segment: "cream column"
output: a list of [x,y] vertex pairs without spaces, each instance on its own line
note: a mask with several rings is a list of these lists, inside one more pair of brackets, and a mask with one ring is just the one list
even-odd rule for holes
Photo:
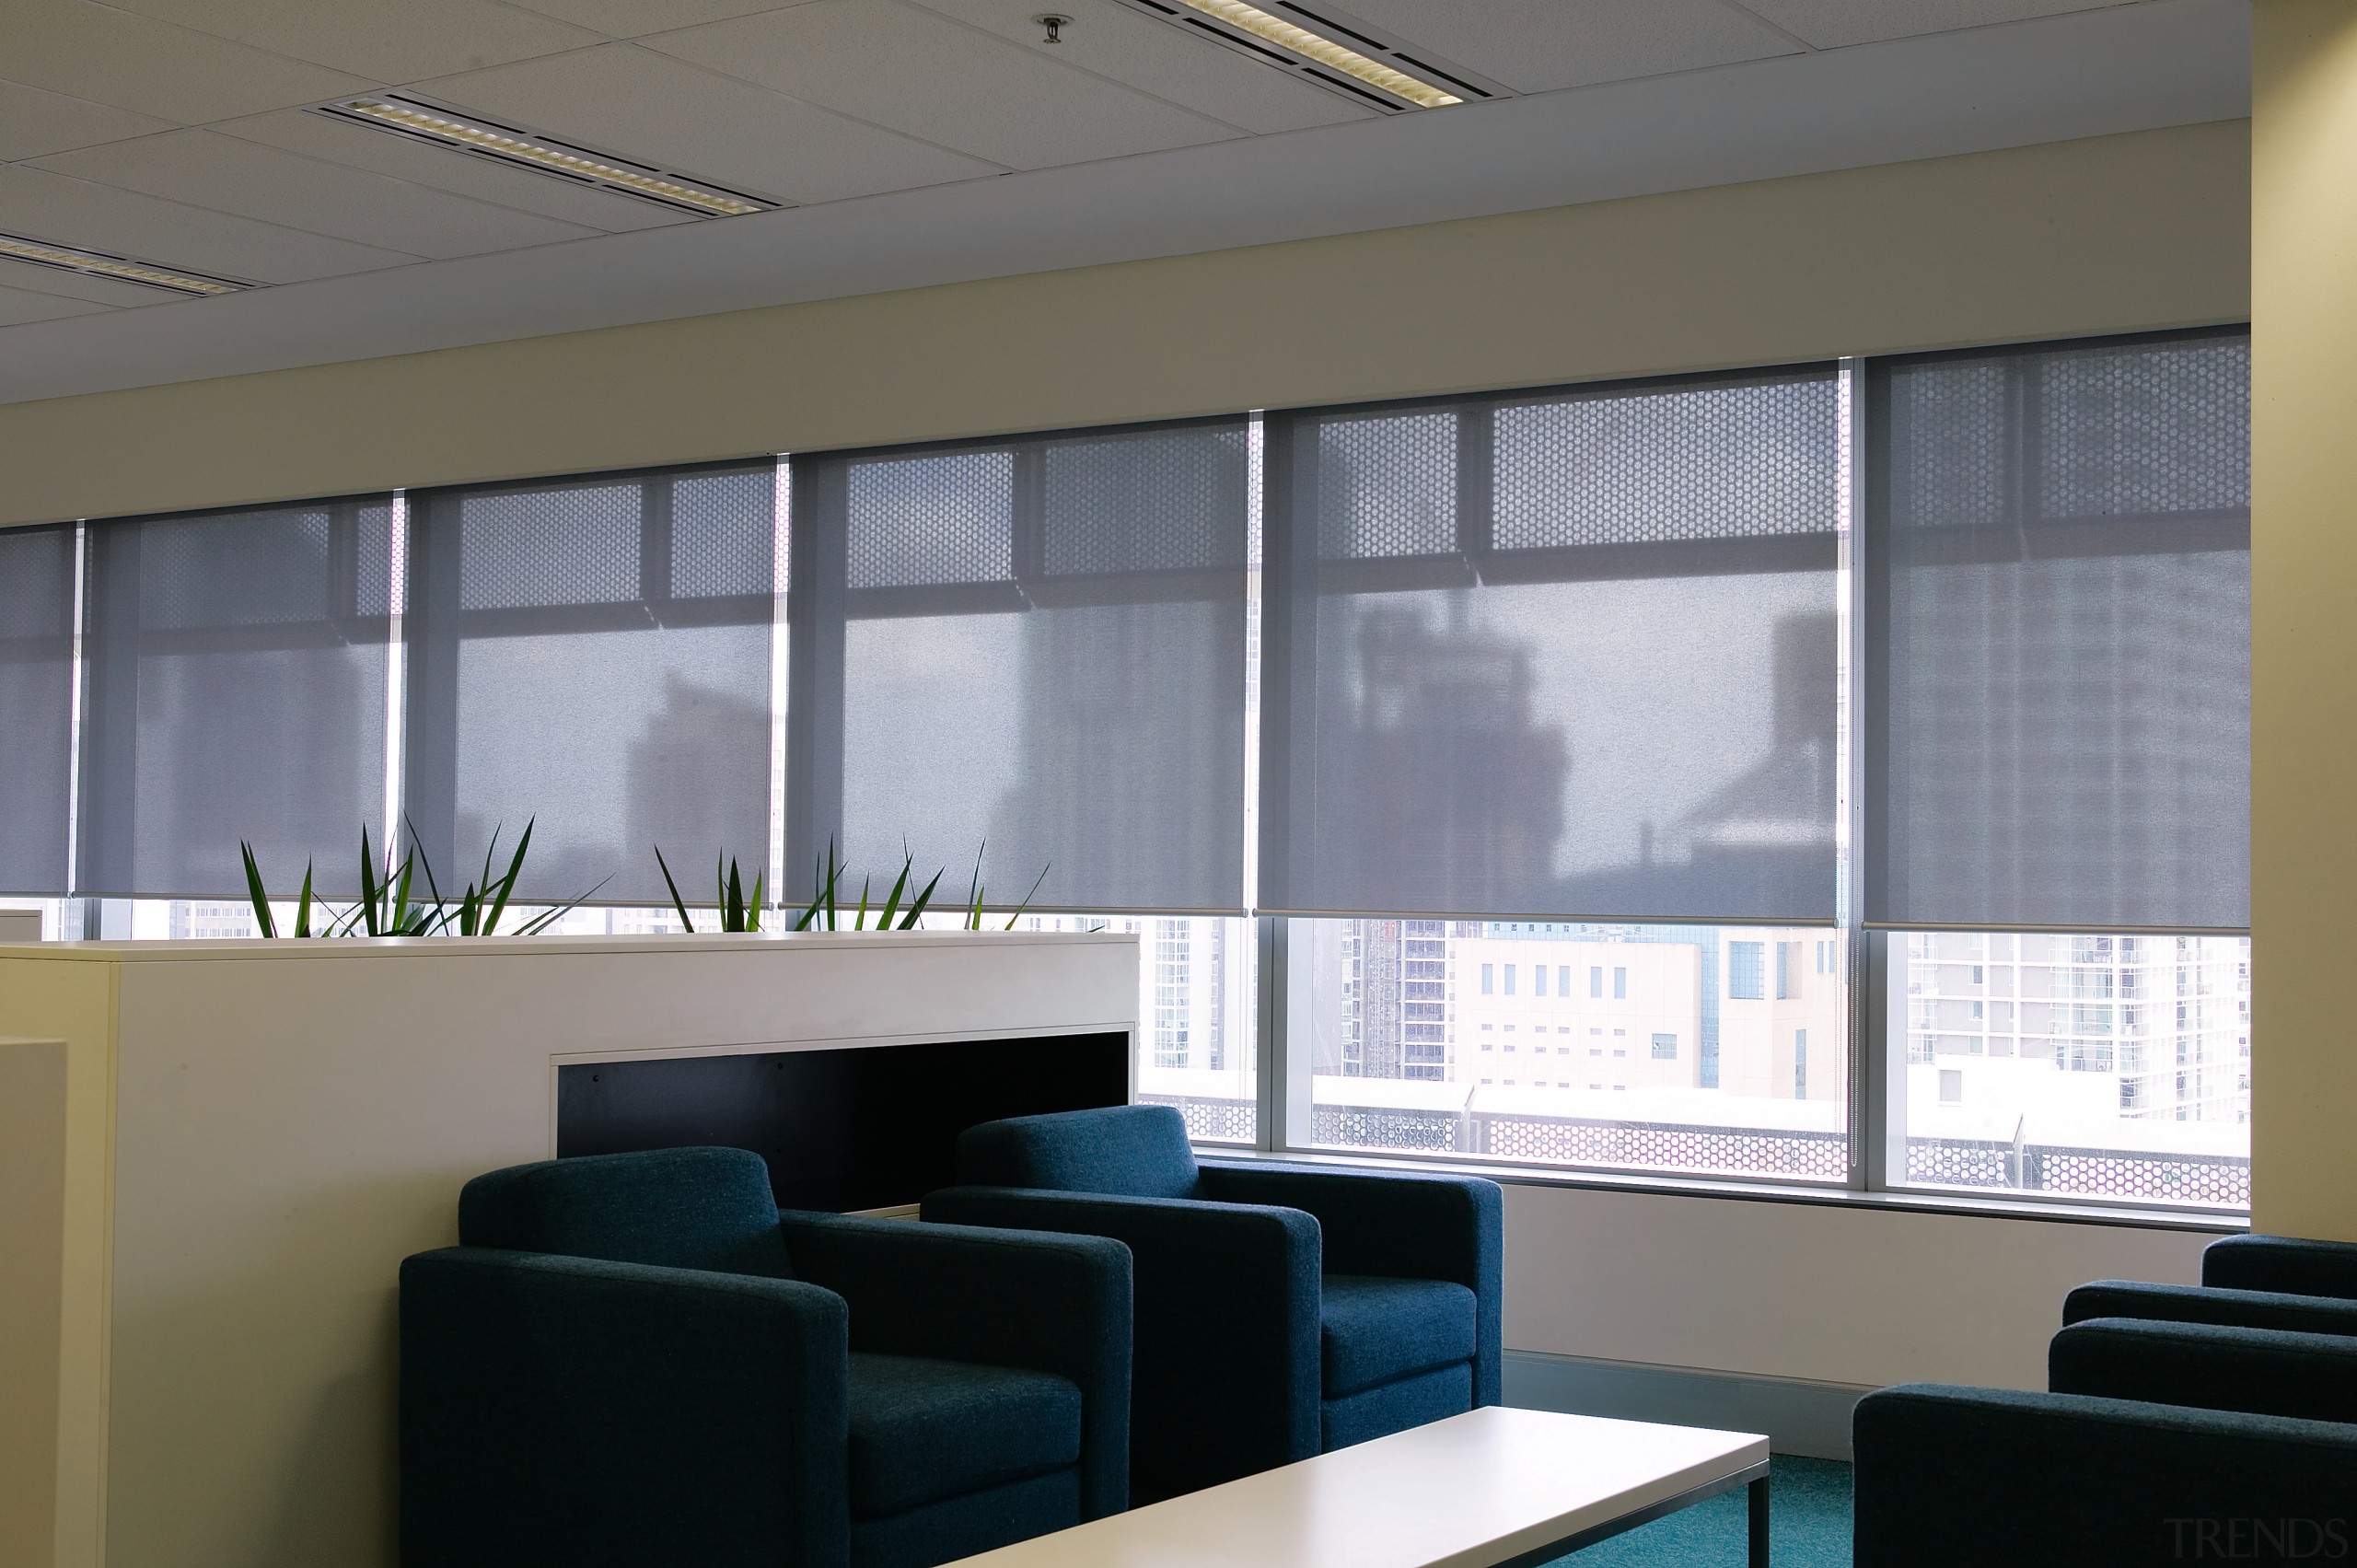
[[2357,1021],[2350,1012],[2351,911],[2357,903],[2357,724],[2350,701],[2357,681],[2357,6],[2341,0],[2258,0],[2254,12],[2253,269],[2253,1038],[2254,1229],[2357,1242]]

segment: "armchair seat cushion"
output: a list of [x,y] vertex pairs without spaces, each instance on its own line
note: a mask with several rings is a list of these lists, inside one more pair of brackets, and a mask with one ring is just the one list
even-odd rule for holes
[[1476,1348],[1476,1295],[1469,1288],[1447,1281],[1331,1273],[1323,1275],[1320,1309],[1322,1389],[1329,1400],[1474,1359]]
[[849,1356],[849,1499],[855,1518],[878,1517],[1076,1465],[1082,1443],[1082,1396],[1076,1385],[1062,1376],[1037,1371],[908,1356],[853,1352]]

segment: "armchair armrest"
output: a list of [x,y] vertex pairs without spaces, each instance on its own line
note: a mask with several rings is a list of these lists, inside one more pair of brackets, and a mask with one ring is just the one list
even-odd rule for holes
[[414,1568],[549,1568],[593,1563],[672,1562],[838,1568],[848,1562],[846,1306],[837,1295],[800,1282],[484,1249],[455,1248],[408,1258],[401,1269],[401,1560]]
[[2227,1325],[2302,1332],[2357,1335],[2357,1301],[2292,1294],[2099,1280],[2073,1289],[2066,1297],[2062,1320],[2068,1325],[2097,1318],[2128,1318]]
[[2357,1244],[2301,1239],[2262,1235],[2240,1235],[2222,1238],[2207,1247],[2202,1257],[2202,1282],[2205,1286],[2357,1299]]
[[1261,1469],[1316,1455],[1320,1436],[1319,1235],[1318,1221],[1296,1210],[1178,1199],[1137,1198],[998,1187],[955,1187],[927,1195],[921,1208],[925,1222],[1105,1236],[1127,1245],[1135,1262],[1132,1469],[1144,1502],[1247,1471],[1219,1467],[1223,1454]]
[[1477,1295],[1475,1404],[1500,1403],[1502,1374],[1502,1191],[1487,1179],[1405,1173],[1357,1171],[1256,1162],[1202,1166],[1203,1195],[1226,1202],[1284,1205],[1315,1215],[1323,1232],[1323,1268],[1331,1272],[1446,1280],[1467,1286]]
[[2308,1556],[2346,1550],[2356,1523],[2346,1500],[2357,1493],[2357,1426],[2061,1394],[1910,1384],[1867,1395],[1854,1415],[1855,1568],[1984,1568],[1992,1563],[2081,1568],[2084,1565],[2252,1556],[2255,1530],[2297,1531]]
[[2218,1325],[2098,1318],[2064,1328],[2049,1342],[2049,1388],[2051,1391],[2340,1423],[2357,1423],[2357,1337]]
[[799,1275],[842,1296],[850,1305],[851,1346],[858,1350],[1024,1367],[1062,1375],[1080,1388],[1083,1400],[1083,1516],[1093,1518],[1125,1510],[1128,1497],[1132,1302],[1131,1257],[1123,1244],[1098,1237],[955,1226],[787,1211],[780,1214],[786,1244]]

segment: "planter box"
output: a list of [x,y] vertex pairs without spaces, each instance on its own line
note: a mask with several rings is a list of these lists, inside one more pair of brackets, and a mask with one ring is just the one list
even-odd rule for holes
[[0,1568],[307,1568],[396,1563],[395,1272],[403,1255],[454,1242],[458,1190],[476,1173],[556,1154],[563,1069],[635,1058],[754,1054],[1134,1031],[1138,991],[1135,936],[914,932],[884,935],[66,944],[0,948]]

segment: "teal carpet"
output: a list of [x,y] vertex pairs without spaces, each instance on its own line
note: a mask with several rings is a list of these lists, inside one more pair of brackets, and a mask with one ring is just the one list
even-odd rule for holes
[[[1778,1455],[1772,1457],[1771,1482],[1771,1561],[1775,1568],[1848,1568],[1852,1561],[1852,1467],[1845,1463]],[[1562,1558],[1551,1568],[1743,1568],[1747,1562],[1747,1491],[1739,1488]]]

